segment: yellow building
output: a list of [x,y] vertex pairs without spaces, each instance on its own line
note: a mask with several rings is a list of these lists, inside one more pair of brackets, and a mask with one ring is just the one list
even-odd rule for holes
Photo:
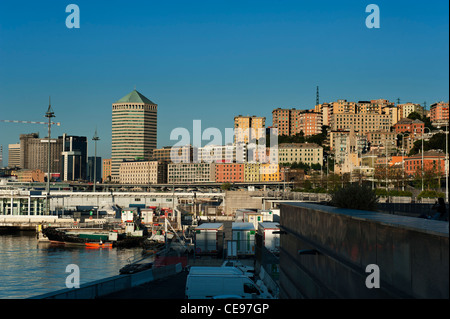
[[17,178],[18,182],[29,183],[35,182],[44,183],[45,181],[45,173],[39,169],[27,169],[23,170],[19,170],[14,173],[14,174]]
[[260,173],[261,163],[245,163],[244,166],[244,181],[247,182],[260,182],[261,178]]
[[314,164],[323,164],[323,148],[315,143],[283,143],[278,146],[278,163],[289,163],[289,164],[302,162],[309,165]]
[[260,175],[260,177],[261,181],[265,182],[272,181],[276,182],[280,181],[280,174],[279,165],[277,164],[261,164]]

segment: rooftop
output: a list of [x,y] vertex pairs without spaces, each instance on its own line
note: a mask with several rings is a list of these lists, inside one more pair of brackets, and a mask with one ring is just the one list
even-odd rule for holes
[[134,103],[145,104],[156,105],[156,104],[144,96],[136,90],[133,90],[133,91],[116,102],[115,103],[115,104],[128,103]]

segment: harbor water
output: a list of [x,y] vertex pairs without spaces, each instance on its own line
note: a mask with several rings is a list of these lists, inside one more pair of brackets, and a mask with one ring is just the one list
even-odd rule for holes
[[66,288],[66,278],[72,274],[66,271],[68,265],[76,264],[80,271],[80,284],[86,283],[118,275],[120,269],[131,261],[140,257],[142,252],[141,248],[124,249],[108,248],[95,248],[55,246],[49,243],[38,242],[35,232],[0,233],[0,299],[22,299]]

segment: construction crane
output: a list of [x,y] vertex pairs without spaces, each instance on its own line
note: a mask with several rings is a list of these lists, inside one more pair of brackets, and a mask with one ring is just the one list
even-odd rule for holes
[[[50,123],[46,122],[42,122],[28,121],[8,120],[0,120],[0,122],[11,123],[17,123],[34,124],[43,124],[47,125]],[[56,123],[52,122],[49,124],[59,126],[61,125],[60,123]]]

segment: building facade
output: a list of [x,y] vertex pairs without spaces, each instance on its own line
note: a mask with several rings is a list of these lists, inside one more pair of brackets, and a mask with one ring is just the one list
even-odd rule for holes
[[87,150],[88,146],[86,137],[76,136],[68,136],[64,133],[62,139],[63,140],[62,159],[62,163],[61,180],[66,181],[74,181],[79,180],[83,181],[87,179]]
[[111,180],[111,159],[103,159],[102,177],[102,181],[103,183],[108,182]]
[[323,165],[323,148],[315,143],[283,143],[278,146],[278,163],[282,164],[303,163],[310,165],[315,164]]
[[120,164],[125,160],[143,160],[147,161],[151,159],[153,150],[157,147],[157,105],[137,91],[135,90],[116,102],[112,104],[112,149],[111,178],[113,182],[118,182],[120,178],[119,176]]
[[[39,138],[39,133],[34,133],[30,134],[20,134],[21,169],[40,170],[47,173],[48,171],[48,156],[49,138]],[[50,139],[50,172],[53,176],[58,177],[61,175],[62,167],[62,159],[61,155],[63,148],[63,138],[61,137]]]
[[215,182],[220,183],[228,182],[231,183],[237,183],[245,181],[245,177],[244,168],[245,164],[235,163],[215,163]]
[[340,130],[352,130],[357,131],[362,134],[372,131],[389,131],[391,126],[391,120],[390,115],[386,114],[361,114],[341,113],[331,115],[331,129],[335,131]]
[[422,135],[424,132],[424,122],[423,122],[419,120],[414,120],[407,118],[403,118],[394,125],[394,129],[397,134],[402,133],[407,133],[415,135]]
[[120,184],[163,184],[167,182],[167,164],[163,162],[159,161],[126,161],[121,163],[120,168]]
[[234,118],[234,143],[249,143],[253,139],[257,140],[265,135],[265,117],[249,116],[245,116],[239,115]]
[[434,126],[444,126],[448,125],[449,119],[449,102],[437,102],[439,103],[435,103],[430,106],[430,119]]
[[20,145],[19,143],[17,144],[9,144],[8,147],[8,167],[13,168],[20,168],[21,163],[20,160]]
[[181,184],[198,183],[202,183],[215,182],[215,163],[169,163],[167,171],[168,171],[167,184]]

